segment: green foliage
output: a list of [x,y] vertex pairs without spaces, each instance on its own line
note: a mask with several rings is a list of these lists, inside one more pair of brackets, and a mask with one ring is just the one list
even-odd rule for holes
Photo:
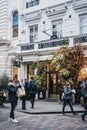
[[82,47],[79,45],[80,46],[75,46],[71,48],[70,48],[66,46],[60,48],[56,51],[54,53],[54,58],[51,63],[51,69],[55,70],[60,72],[60,78],[63,84],[67,81],[72,83],[76,83],[78,78],[78,74],[81,68],[83,67],[84,63],[84,56]]
[[64,41],[65,45],[69,45],[69,39],[66,38],[62,41]]
[[4,74],[1,78],[0,80],[1,86],[2,89],[7,90],[7,86],[8,82],[9,79],[7,75]]
[[36,66],[38,71],[36,72],[38,73],[33,76],[37,84],[38,88],[39,89],[43,89],[41,88],[46,87],[46,62],[39,62],[36,64],[35,62],[33,65],[33,71]]

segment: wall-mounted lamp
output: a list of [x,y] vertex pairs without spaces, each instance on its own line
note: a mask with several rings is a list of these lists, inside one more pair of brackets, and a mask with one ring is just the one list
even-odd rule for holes
[[70,18],[73,16],[69,15],[69,19]]
[[21,56],[16,56],[15,61],[16,59],[16,67],[20,67],[21,61],[23,61],[23,57]]
[[45,33],[45,21],[43,21],[44,31]]

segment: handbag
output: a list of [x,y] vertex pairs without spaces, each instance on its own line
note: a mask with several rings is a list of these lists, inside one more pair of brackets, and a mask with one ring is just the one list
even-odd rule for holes
[[26,95],[24,87],[20,87],[22,88],[18,88],[17,93],[16,93],[18,98]]

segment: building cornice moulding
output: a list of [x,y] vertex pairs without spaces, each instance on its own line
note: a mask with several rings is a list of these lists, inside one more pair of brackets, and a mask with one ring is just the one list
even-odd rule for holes
[[62,14],[67,12],[67,7],[65,7],[73,3],[72,0],[70,0],[70,1],[55,5],[46,7],[47,8],[43,8],[38,10],[38,9],[34,11],[30,11],[26,9],[21,15],[22,17],[24,14],[26,23],[28,21],[32,21],[38,19],[40,19],[41,18],[43,13],[47,13],[46,14],[49,18],[50,16]]
[[0,39],[0,45],[10,45],[11,44],[10,41],[6,40],[4,40]]
[[73,6],[74,10],[80,10],[84,8],[85,9],[87,9],[87,0],[82,1],[82,0],[81,1],[79,0],[79,2],[77,1],[74,2]]
[[39,10],[37,11],[25,14],[25,19],[26,23],[27,21],[31,21],[41,19],[41,15],[42,16]]

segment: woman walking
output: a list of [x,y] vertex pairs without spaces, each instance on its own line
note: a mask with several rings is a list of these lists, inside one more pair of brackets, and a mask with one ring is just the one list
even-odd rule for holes
[[17,100],[18,100],[16,93],[18,89],[19,86],[16,86],[13,81],[14,80],[10,80],[7,87],[8,89],[9,95],[9,99],[11,106],[10,116],[9,121],[13,121],[11,122],[15,123],[19,122],[15,119],[14,112],[15,108],[17,104]]

